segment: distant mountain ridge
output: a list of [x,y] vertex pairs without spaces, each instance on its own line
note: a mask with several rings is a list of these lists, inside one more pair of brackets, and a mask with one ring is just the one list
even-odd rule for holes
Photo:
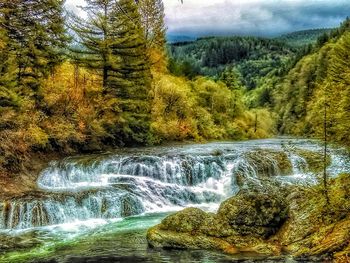
[[[324,34],[329,34],[335,28],[319,28],[317,29],[312,29],[289,32],[279,36],[271,38],[277,40],[284,42],[293,46],[301,46],[316,43],[318,38]],[[169,44],[172,44],[184,42],[192,42],[197,40],[214,38],[219,37],[249,37],[249,36],[234,35],[222,36],[204,36],[198,37],[189,35],[177,34],[167,34],[167,39]],[[264,38],[264,37],[256,37],[259,38]],[[251,36],[252,38],[256,36]],[[270,37],[265,37],[266,38]]]
[[286,43],[293,46],[302,46],[310,44],[313,44],[317,42],[318,38],[325,34],[328,34],[334,30],[334,28],[324,28],[320,29],[313,29],[297,31],[281,35],[281,36],[274,38],[276,39]]
[[181,42],[188,42],[195,41],[197,38],[193,36],[183,35],[172,34],[168,34],[167,36],[167,40],[169,44],[171,44]]

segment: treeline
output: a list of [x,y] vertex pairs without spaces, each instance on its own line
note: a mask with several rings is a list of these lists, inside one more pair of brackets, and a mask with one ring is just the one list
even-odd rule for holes
[[325,123],[327,126],[328,136],[330,140],[344,144],[349,146],[350,138],[350,33],[350,21],[348,18],[339,28],[322,37],[323,45],[317,50],[302,58],[290,72],[286,76],[281,84],[277,85],[275,90],[276,110],[279,114],[279,129],[282,133],[323,138],[324,128]]
[[252,37],[210,37],[208,38],[202,38],[190,43],[179,43],[170,45],[170,54],[169,71],[178,76],[184,76],[191,78],[198,75],[209,76],[214,79],[221,80],[224,76],[231,75],[231,78],[240,83],[240,88],[243,94],[245,105],[249,108],[257,108],[266,107],[272,109],[274,106],[274,96],[273,98],[274,87],[296,62],[297,57],[301,58],[308,51],[298,47],[294,47],[280,40]]
[[300,47],[305,46],[316,44],[320,38],[331,33],[332,32],[337,29],[331,28],[323,28],[321,29],[314,29],[298,31],[286,34],[283,35],[275,38],[275,39],[286,43],[290,45],[295,47],[300,46]]
[[267,137],[274,129],[271,114],[263,110],[247,110],[243,97],[240,82],[234,71],[228,70],[217,82],[203,77],[190,80],[184,77],[173,76],[168,71],[168,58],[166,52],[166,47],[163,4],[161,0],[108,0],[104,1],[86,0],[84,11],[89,15],[84,19],[64,12],[62,0],[15,0],[0,2],[0,174],[19,172],[29,165],[31,157],[37,154],[54,152],[62,154],[103,150],[109,147],[156,144],[164,141],[175,140],[236,139]]
[[267,110],[263,109],[254,109],[248,110],[245,104],[241,87],[236,79],[231,79],[236,75],[225,74],[221,81],[214,81],[203,77],[199,77],[191,81],[186,79],[167,74],[155,75],[154,94],[154,105],[152,113],[153,119],[152,128],[157,137],[158,142],[165,140],[195,140],[199,141],[211,139],[228,139],[237,140],[259,138],[265,138],[276,133],[274,115]]
[[272,39],[259,38],[255,37],[235,37],[217,37],[201,38],[194,42],[188,43],[178,43],[170,45],[170,51],[171,59],[169,67],[170,71],[177,75],[184,75],[190,77],[198,75],[205,75],[213,77],[218,77],[224,71],[227,66],[234,66],[240,74],[242,80],[249,90],[257,87],[259,79],[270,74],[276,74],[281,73],[284,67],[298,50],[282,42]]

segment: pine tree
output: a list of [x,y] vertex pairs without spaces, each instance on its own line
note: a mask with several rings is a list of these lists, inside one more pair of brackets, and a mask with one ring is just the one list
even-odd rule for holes
[[89,19],[85,20],[75,17],[73,17],[72,27],[79,37],[79,42],[84,48],[76,51],[75,59],[84,66],[93,70],[102,76],[103,83],[106,99],[113,98],[117,98],[118,102],[117,111],[120,111],[120,122],[107,128],[117,141],[118,144],[145,143],[148,135],[150,118],[149,103],[150,76],[149,63],[146,55],[147,51],[146,42],[139,12],[136,3],[132,0],[88,0],[86,9]]
[[68,40],[65,34],[63,11],[64,0],[29,0],[25,1],[17,0],[11,1],[0,1],[0,8],[1,25],[4,30],[4,34],[8,40],[7,50],[16,54],[15,62],[17,69],[17,80],[19,85],[27,86],[36,91],[39,87],[41,78],[47,77],[62,60],[62,54],[61,50],[65,45]]
[[137,0],[138,8],[139,12],[141,16],[142,27],[143,27],[146,40],[147,52],[152,65],[157,65],[159,69],[165,69],[166,59],[166,55],[165,53],[166,49],[165,44],[166,46],[166,31],[164,19],[164,5],[162,0]]
[[144,33],[141,22],[141,18],[134,0],[120,0],[115,7],[112,16],[112,25],[114,29],[112,36],[111,53],[113,57],[118,58],[119,63],[116,64],[109,79],[110,92],[115,93],[120,102],[119,105],[122,111],[122,124],[119,128],[118,134],[122,137],[124,142],[129,143],[137,142],[140,143],[145,143],[149,134],[150,116],[150,105],[149,94],[151,81],[150,76],[149,62],[146,56],[147,50]]
[[86,20],[71,14],[72,21],[71,21],[70,26],[75,32],[79,39],[76,41],[85,48],[83,49],[73,49],[73,58],[78,62],[84,66],[95,71],[102,76],[103,87],[107,88],[108,73],[111,69],[110,38],[111,25],[110,18],[113,7],[116,1],[114,0],[86,0],[87,6],[82,9],[87,12],[89,19]]

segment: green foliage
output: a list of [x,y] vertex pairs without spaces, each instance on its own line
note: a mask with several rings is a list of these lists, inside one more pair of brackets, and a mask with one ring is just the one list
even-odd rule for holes
[[[275,96],[277,101],[276,108],[280,115],[280,130],[284,133],[322,137],[323,133],[324,121],[326,121],[328,135],[331,140],[343,143],[348,145],[350,137],[349,128],[349,100],[350,68],[349,60],[350,54],[350,42],[349,23],[347,19],[342,25],[339,30],[333,31],[338,33],[342,32],[341,37],[334,33],[324,45],[316,52],[305,57],[288,73]],[[327,119],[324,120],[324,114],[325,108],[327,111]]]
[[23,85],[37,91],[40,86],[40,79],[46,77],[53,72],[54,67],[62,61],[62,55],[60,49],[64,47],[68,39],[65,34],[63,14],[63,1],[57,0],[23,1],[15,0],[13,1],[1,1],[0,6],[0,22],[2,25],[2,39],[5,43],[5,47],[4,51],[8,57],[12,57],[12,63],[17,80],[19,85]]
[[241,81],[248,89],[252,89],[256,88],[260,79],[264,77],[279,74],[283,71],[298,49],[289,46],[282,42],[272,39],[268,39],[252,37],[212,37],[208,38],[201,38],[193,42],[171,44],[169,52],[174,61],[173,64],[181,65],[185,65],[183,72],[181,66],[168,68],[171,72],[177,75],[189,76],[187,68],[191,68],[193,72],[198,72],[198,74],[210,76],[218,78],[227,67],[234,67],[242,77]]
[[325,35],[327,36],[328,34],[334,30],[335,29],[329,28],[325,28],[323,29],[315,29],[298,31],[283,35],[276,38],[277,40],[282,41],[292,46],[306,46],[310,44],[314,44],[318,42],[321,42],[320,37],[324,39]]
[[166,31],[165,22],[164,5],[162,0],[139,0],[141,1],[136,1],[140,15],[146,41],[147,50],[147,54],[151,64],[153,68],[155,68],[160,71],[165,71],[166,67],[166,52],[165,48],[166,40]]
[[[74,57],[79,63],[90,69],[95,70],[98,74],[102,76],[103,84],[106,94],[113,97],[118,98],[118,105],[120,112],[120,122],[112,126],[108,126],[109,133],[113,134],[114,139],[112,143],[119,144],[146,143],[150,124],[149,94],[151,73],[149,67],[149,62],[146,55],[147,51],[145,34],[145,30],[142,26],[141,19],[138,8],[133,0],[121,0],[117,2],[108,0],[109,1],[89,1],[88,5],[85,9],[90,15],[90,20],[85,20],[75,17],[74,19],[73,28],[77,33],[84,48],[83,50],[76,50],[78,56]],[[147,33],[153,32],[150,28]]]
[[252,112],[247,111],[243,103],[243,96],[238,87],[234,88],[230,88],[220,81],[216,82],[207,78],[199,77],[191,81],[181,78],[163,74],[155,76],[154,89],[154,100],[152,114],[152,124],[153,138],[154,142],[160,142],[164,140],[178,140],[193,139],[197,140],[210,139],[238,139],[261,138],[266,137],[274,132],[274,122],[273,118],[269,112],[265,110],[256,110]]

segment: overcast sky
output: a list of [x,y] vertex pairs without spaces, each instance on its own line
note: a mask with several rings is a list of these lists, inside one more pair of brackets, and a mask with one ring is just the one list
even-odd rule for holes
[[[340,22],[350,15],[350,0],[184,0],[183,4],[178,0],[164,0],[168,33],[174,34],[195,36],[216,35],[228,35],[235,34],[269,36],[279,35],[283,33],[306,29],[332,27],[338,26]],[[66,0],[66,4],[69,9],[79,12],[75,5],[84,5],[84,0]]]

